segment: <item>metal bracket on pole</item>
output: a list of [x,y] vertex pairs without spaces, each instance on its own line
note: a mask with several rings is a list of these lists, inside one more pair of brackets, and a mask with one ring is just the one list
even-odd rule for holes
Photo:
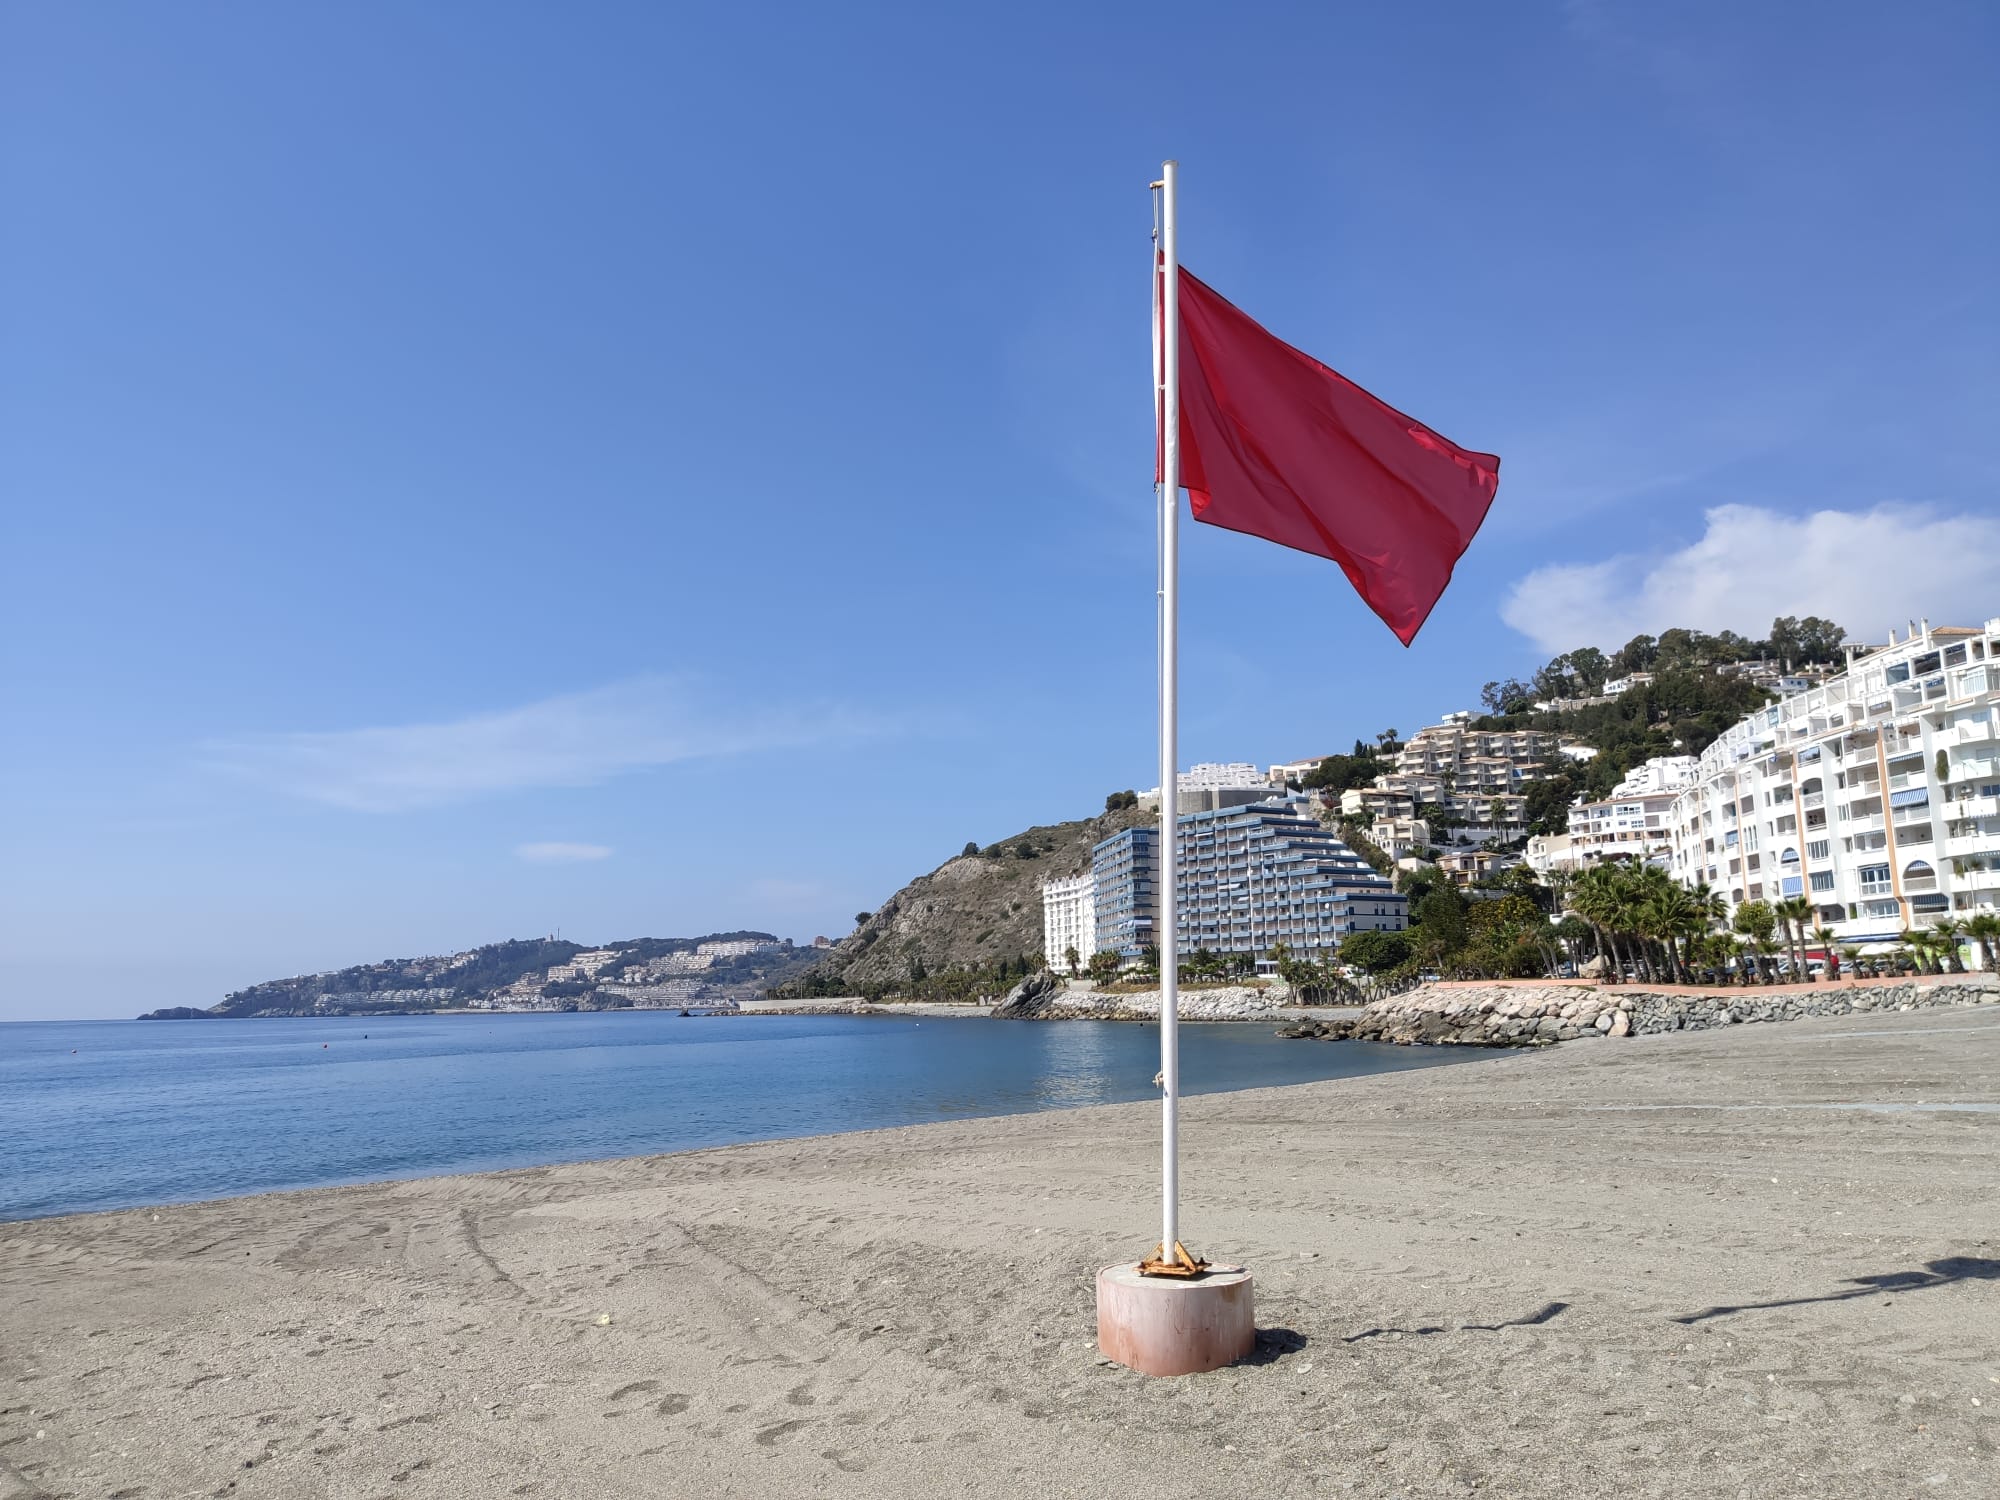
[[1153,1254],[1138,1263],[1137,1270],[1141,1276],[1159,1276],[1189,1279],[1198,1277],[1208,1270],[1210,1263],[1193,1255],[1178,1240],[1173,1243],[1171,1256],[1166,1255],[1164,1246],[1157,1246]]

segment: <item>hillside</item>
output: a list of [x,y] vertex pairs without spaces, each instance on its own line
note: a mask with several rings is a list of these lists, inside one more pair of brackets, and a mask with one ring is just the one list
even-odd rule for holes
[[[1573,798],[1606,796],[1621,777],[1651,756],[1698,753],[1731,725],[1772,699],[1756,672],[1801,669],[1833,670],[1847,632],[1825,619],[1779,617],[1764,640],[1678,628],[1635,637],[1613,652],[1587,647],[1559,655],[1524,680],[1489,681],[1480,695],[1489,713],[1473,723],[1478,729],[1549,729],[1599,752],[1587,763],[1552,756],[1526,785],[1529,832],[1561,831]],[[1043,826],[953,859],[908,884],[823,958],[772,992],[782,998],[864,995],[962,1000],[998,995],[1041,963],[1041,883],[1084,871],[1092,844],[1123,828],[1152,820],[1152,815],[1124,807],[1087,820]],[[1357,740],[1352,754],[1327,757],[1301,784],[1330,798],[1394,769],[1395,730],[1370,743]],[[1380,870],[1392,863],[1350,822],[1339,831]]]
[[723,1005],[755,996],[798,975],[814,956],[766,933],[745,931],[690,938],[634,938],[592,948],[558,939],[508,940],[455,954],[388,960],[260,983],[229,995],[211,1008],[170,1007],[139,1019],[252,1018],[298,1016],[422,1014],[450,1011],[558,1011],[679,1008]]
[[1155,815],[1132,806],[1088,819],[1035,827],[976,851],[964,853],[907,884],[821,959],[775,993],[784,998],[894,993],[945,999],[1000,993],[1020,976],[1040,966],[1042,938],[1041,885],[1048,880],[1081,874],[1088,867],[1092,845],[1124,829],[1153,821]]

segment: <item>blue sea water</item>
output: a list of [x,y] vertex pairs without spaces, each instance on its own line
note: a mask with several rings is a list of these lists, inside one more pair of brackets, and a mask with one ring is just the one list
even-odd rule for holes
[[[0,1024],[0,1221],[274,1190],[614,1157],[941,1120],[1156,1098],[1157,1028],[1093,1022],[1036,1023],[890,1017],[682,1018],[669,1012],[239,1021]],[[1261,1025],[1185,1025],[1181,1064],[1186,1092],[1212,1092],[1422,1067],[1455,1060],[1450,1050],[1283,1041]]]

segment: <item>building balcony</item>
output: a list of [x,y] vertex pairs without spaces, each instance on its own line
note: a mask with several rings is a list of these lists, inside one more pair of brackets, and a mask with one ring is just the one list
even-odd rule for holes
[[1988,856],[2000,856],[2000,830],[1983,830],[1975,832],[1962,833],[1947,837],[1941,844],[1941,852],[1948,858],[1962,858]]
[[1850,816],[1841,823],[1842,832],[1850,834],[1856,834],[1878,832],[1884,828],[1884,820],[1879,812]]
[[1940,743],[1955,745],[1967,745],[1984,746],[2000,741],[2000,720],[1990,719],[1962,723],[1939,737]]
[[2000,816],[2000,797],[1988,796],[1975,796],[1945,803],[1943,810],[1948,819],[1959,819]]

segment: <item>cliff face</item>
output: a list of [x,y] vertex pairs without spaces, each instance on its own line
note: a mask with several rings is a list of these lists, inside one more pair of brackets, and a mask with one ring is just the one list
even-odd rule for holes
[[1153,822],[1156,814],[1132,808],[1072,822],[1034,827],[976,852],[956,857],[906,885],[794,983],[801,990],[831,994],[908,981],[914,963],[932,973],[955,967],[976,967],[1019,956],[1039,963],[1042,941],[1042,883],[1079,874],[1088,868],[1092,846],[1125,828]]

